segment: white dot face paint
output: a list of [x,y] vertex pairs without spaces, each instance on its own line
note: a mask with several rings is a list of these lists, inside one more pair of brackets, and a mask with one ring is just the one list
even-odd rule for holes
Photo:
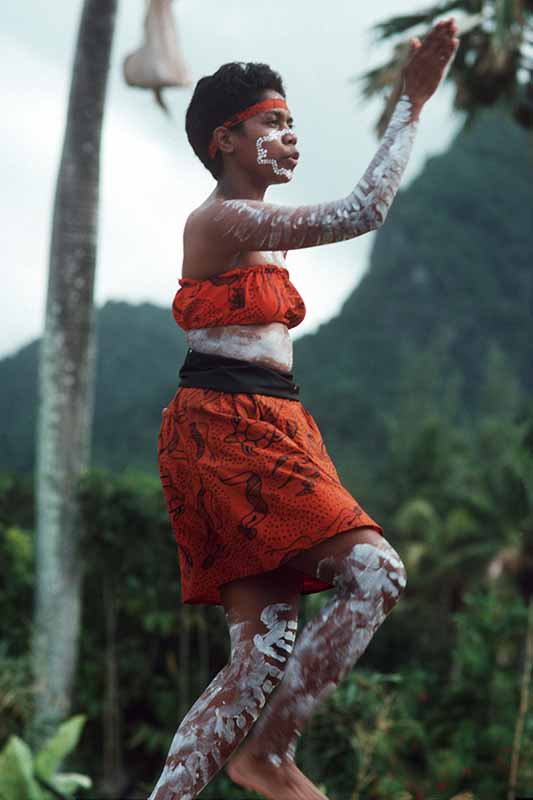
[[280,139],[280,141],[285,134],[292,134],[292,129],[286,128],[279,131],[274,131],[267,135],[260,137],[256,140],[257,156],[257,163],[261,165],[270,164],[275,174],[285,176],[290,180],[293,176],[293,170],[280,167],[276,159],[269,159],[267,150],[264,146],[264,143]]

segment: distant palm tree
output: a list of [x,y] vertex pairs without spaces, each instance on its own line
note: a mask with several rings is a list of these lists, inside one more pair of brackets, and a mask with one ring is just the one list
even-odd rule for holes
[[394,105],[402,68],[408,51],[410,36],[416,35],[420,37],[440,18],[457,14],[460,31],[460,44],[446,78],[455,84],[454,107],[467,113],[466,125],[470,125],[481,107],[498,103],[505,107],[520,125],[533,132],[533,0],[450,0],[430,6],[417,13],[395,16],[372,27],[378,40],[391,39],[410,32],[408,37],[395,42],[392,57],[386,62],[352,80],[364,82],[363,96],[368,98],[392,90],[385,108],[376,125],[377,134],[383,134]]
[[81,611],[81,595],[83,568],[82,527],[77,479],[89,468],[96,343],[95,338],[94,282],[96,259],[100,144],[111,49],[115,23],[117,0],[85,0],[78,33],[68,105],[66,127],[56,186],[51,237],[45,323],[39,362],[39,397],[36,472],[37,495],[36,510],[34,625],[32,647],[33,670],[35,678],[35,709],[27,736],[36,748],[69,713],[72,687],[77,661]]
[[[84,0],[75,52],[64,139],[56,185],[51,238],[45,324],[39,363],[39,398],[36,471],[37,496],[36,511],[34,625],[32,647],[33,670],[35,678],[35,706],[27,737],[35,749],[68,714],[77,659],[80,627],[83,566],[83,535],[78,480],[89,467],[96,357],[94,293],[98,215],[100,143],[112,45],[118,0]],[[124,73],[129,84],[152,88],[164,108],[159,92],[166,86],[188,86],[190,79],[179,48],[177,30],[171,14],[171,0],[146,0],[145,41],[142,47],[128,58]],[[108,626],[113,634],[114,612],[109,604]]]

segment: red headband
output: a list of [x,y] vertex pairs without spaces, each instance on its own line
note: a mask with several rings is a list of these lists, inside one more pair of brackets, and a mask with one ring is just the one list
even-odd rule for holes
[[[223,126],[227,128],[234,126],[247,119],[254,116],[263,111],[275,108],[280,108],[289,109],[285,100],[279,98],[275,98],[262,101],[251,106],[241,112],[235,114],[228,120],[223,123]],[[218,146],[213,132],[208,149],[208,153],[211,160],[215,157]]]

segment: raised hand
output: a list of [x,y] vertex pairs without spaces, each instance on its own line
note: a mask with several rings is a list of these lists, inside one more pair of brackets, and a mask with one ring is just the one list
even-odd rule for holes
[[275,205],[247,198],[216,199],[196,215],[195,224],[200,226],[199,238],[214,244],[214,263],[218,264],[221,255],[232,256],[241,251],[268,251],[301,249],[350,239],[376,229],[383,224],[397,192],[414,143],[421,108],[436,90],[459,44],[457,23],[453,17],[436,24],[422,42],[416,36],[411,39],[411,49],[397,85],[394,109],[377,152],[363,175],[349,195],[330,202],[295,207]]
[[454,17],[438,22],[427,35],[422,42],[415,36],[410,41],[411,49],[407,62],[403,69],[403,93],[409,96],[414,107],[419,109],[433,95],[442,80],[445,70],[452,59],[459,45],[459,40],[457,36],[459,29]]

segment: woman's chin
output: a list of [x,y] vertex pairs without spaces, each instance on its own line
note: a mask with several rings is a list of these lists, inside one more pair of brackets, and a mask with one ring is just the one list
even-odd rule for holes
[[268,182],[268,186],[285,184],[290,182],[294,176],[294,172],[291,170],[283,170],[283,172],[275,173],[269,177]]
[[287,183],[291,181],[294,175],[294,174],[293,170],[283,170],[283,172],[277,175],[277,178],[276,183]]

